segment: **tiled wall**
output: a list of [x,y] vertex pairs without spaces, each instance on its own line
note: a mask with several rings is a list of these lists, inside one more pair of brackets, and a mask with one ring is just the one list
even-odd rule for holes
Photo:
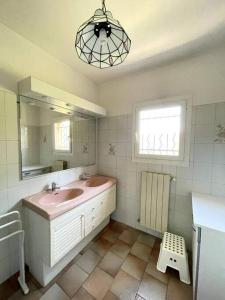
[[[191,142],[190,167],[179,167],[153,164],[137,163],[131,161],[131,157],[132,115],[127,115],[104,118],[99,120],[99,153],[98,158],[99,172],[103,174],[118,177],[118,208],[113,218],[134,227],[141,228],[137,221],[139,216],[140,198],[140,189],[141,171],[154,171],[172,174],[176,178],[176,182],[171,182],[171,187],[169,211],[169,230],[176,233],[184,236],[190,249],[191,245],[192,223],[191,194],[191,190],[225,196],[225,144],[222,140],[214,142],[217,137],[217,125],[225,125],[225,103],[194,106],[192,116],[192,133]],[[112,151],[110,152],[110,146]]]
[[[59,185],[63,185],[74,180],[78,179],[79,175],[84,171],[84,168],[76,168],[72,169],[45,175],[32,179],[21,181],[19,179],[18,131],[17,122],[17,107],[15,94],[8,92],[4,92],[0,90],[0,215],[14,209],[21,209],[21,199],[26,196],[39,192],[53,181]],[[18,243],[17,238],[0,244],[0,284],[18,270],[18,249],[17,247]],[[85,168],[85,171],[95,175],[96,172],[96,166]]]

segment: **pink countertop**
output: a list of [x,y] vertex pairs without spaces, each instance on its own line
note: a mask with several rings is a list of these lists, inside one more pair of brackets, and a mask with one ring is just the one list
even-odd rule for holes
[[100,177],[108,180],[107,182],[99,186],[95,187],[88,187],[86,184],[87,180],[80,180],[72,182],[58,190],[57,191],[74,188],[83,190],[83,193],[75,198],[64,202],[57,205],[54,205],[46,203],[43,204],[41,200],[44,197],[54,192],[48,191],[44,191],[33,195],[23,199],[23,204],[42,216],[47,219],[51,220],[68,211],[78,206],[87,201],[106,190],[112,186],[116,183],[116,179],[114,178],[104,176],[96,175],[96,177]]

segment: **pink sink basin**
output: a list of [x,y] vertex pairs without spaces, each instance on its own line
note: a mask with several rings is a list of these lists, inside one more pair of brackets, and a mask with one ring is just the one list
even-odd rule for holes
[[108,180],[107,178],[99,176],[94,176],[96,177],[93,177],[88,180],[87,179],[86,186],[89,187],[95,187],[100,186],[106,183]]
[[49,194],[43,196],[39,201],[40,204],[45,205],[58,206],[63,204],[68,201],[73,199],[79,196],[83,193],[83,191],[82,189],[72,188],[70,189],[57,190],[53,192],[52,192]]

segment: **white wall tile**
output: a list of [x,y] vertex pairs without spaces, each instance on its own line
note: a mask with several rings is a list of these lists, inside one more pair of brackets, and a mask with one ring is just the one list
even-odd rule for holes
[[3,91],[0,91],[0,116],[5,116],[5,95]]
[[202,105],[196,106],[195,115],[195,124],[199,125],[206,124],[213,124],[215,120],[215,105],[213,104],[208,104],[206,105]]
[[7,140],[18,140],[17,122],[18,121],[10,118],[6,118],[6,132]]
[[2,164],[6,164],[7,160],[6,151],[6,142],[4,141],[0,141],[0,165]]
[[217,164],[225,164],[225,144],[214,144],[214,145],[213,162]]
[[5,117],[0,116],[0,141],[2,140],[6,140],[6,121]]
[[15,164],[19,162],[19,154],[18,141],[7,141],[7,163],[13,163]]
[[6,130],[7,140],[18,140],[18,124],[17,105],[17,100],[16,95],[8,93],[5,93],[5,103],[6,121]]
[[208,163],[212,162],[213,148],[213,144],[195,144],[194,147],[194,161],[197,162],[204,162]]
[[189,167],[177,167],[177,178],[184,179],[192,179],[193,175],[193,163],[191,162]]
[[220,184],[225,184],[225,165],[223,164],[213,164],[212,167],[212,182]]
[[217,103],[215,106],[215,121],[216,125],[223,124],[225,124],[225,117],[224,119],[225,113],[225,103]]
[[195,192],[204,193],[210,193],[211,189],[211,186],[208,181],[201,181],[193,180],[192,186],[191,190]]
[[19,182],[19,165],[17,164],[7,164],[7,177],[8,187],[16,186]]
[[0,193],[0,215],[3,214],[7,213],[9,207],[7,195],[7,190],[1,190]]
[[5,163],[4,165],[0,165],[0,190],[6,189],[7,187],[7,166]]
[[28,186],[28,180],[24,180],[26,181],[21,181],[17,186],[10,188],[7,190],[7,194],[9,209],[10,210],[14,209],[18,202],[21,202],[21,200],[29,195]]
[[212,165],[207,163],[195,162],[194,161],[193,172],[193,180],[199,181],[203,180],[206,181],[210,181],[211,177]]
[[192,188],[192,180],[188,180],[178,179],[176,181],[176,194],[180,195],[189,196],[190,196]]
[[214,130],[215,126],[211,124],[209,125],[196,125],[195,127],[195,131],[194,142],[197,143],[213,143],[214,137]]
[[187,196],[180,195],[176,195],[176,197],[175,208],[174,208],[176,212],[190,216],[192,215],[192,204],[191,195]]
[[213,181],[211,189],[211,193],[216,196],[225,197],[225,184],[221,184],[215,183]]

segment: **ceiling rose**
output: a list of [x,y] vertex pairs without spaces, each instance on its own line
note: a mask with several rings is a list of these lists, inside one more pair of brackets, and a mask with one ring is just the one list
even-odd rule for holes
[[114,66],[122,63],[130,51],[131,41],[127,34],[123,28],[118,21],[114,19],[111,12],[107,10],[106,11],[105,0],[102,0],[102,9],[97,9],[92,17],[80,26],[76,36],[75,47],[78,55],[80,59],[89,64],[99,68],[106,68]]

